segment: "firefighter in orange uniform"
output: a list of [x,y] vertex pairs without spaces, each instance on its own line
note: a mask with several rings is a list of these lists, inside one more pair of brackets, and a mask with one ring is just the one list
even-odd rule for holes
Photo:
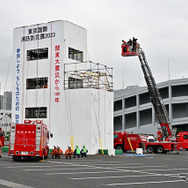
[[72,151],[71,146],[68,146],[68,148],[65,152],[65,156],[67,160],[68,158],[71,159],[73,154],[73,149]]
[[1,153],[2,143],[0,139],[0,141],[0,159],[1,157]]
[[55,158],[58,158],[59,159],[63,153],[63,151],[59,148],[61,147],[57,147],[57,154],[56,152]]
[[54,148],[51,153],[53,159],[54,157],[55,159],[55,157],[57,153],[57,149],[55,145]]

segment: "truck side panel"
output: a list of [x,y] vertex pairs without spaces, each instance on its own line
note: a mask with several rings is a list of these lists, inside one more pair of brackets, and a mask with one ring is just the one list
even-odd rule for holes
[[126,134],[124,137],[124,150],[133,150],[131,149],[136,150],[136,148],[139,148],[141,143],[142,143],[142,142],[138,134]]

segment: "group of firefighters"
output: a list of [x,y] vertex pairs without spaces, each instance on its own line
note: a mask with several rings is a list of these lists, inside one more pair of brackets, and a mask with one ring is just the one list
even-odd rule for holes
[[[75,149],[73,153],[73,149],[72,151],[71,146],[68,146],[68,148],[65,152],[65,156],[67,160],[68,158],[70,159],[72,158],[72,154],[74,159],[77,155],[78,158],[83,157],[87,157],[87,153],[88,151],[85,146],[84,144],[83,147],[80,151],[80,149],[78,145],[77,144]],[[51,153],[53,159],[54,158],[60,158],[63,153],[62,149],[59,148],[61,147],[56,146],[58,147],[54,146],[54,148]]]

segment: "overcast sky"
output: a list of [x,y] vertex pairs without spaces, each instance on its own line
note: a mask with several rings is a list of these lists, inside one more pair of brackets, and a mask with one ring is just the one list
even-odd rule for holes
[[114,89],[121,89],[130,85],[138,85],[143,86],[145,84],[138,57],[125,58],[121,56],[121,43],[122,39],[127,40],[135,36],[143,49],[154,76],[157,83],[171,79],[188,77],[188,0],[97,0],[57,0],[53,1],[49,0],[8,0],[1,3],[0,10],[1,25],[0,36],[0,71],[1,95],[6,90],[11,90],[12,74],[11,69],[8,71],[11,66],[11,57],[13,45],[13,28],[20,26],[47,22],[61,19],[70,21],[87,29],[88,37],[88,46],[89,60],[101,63],[114,68]]

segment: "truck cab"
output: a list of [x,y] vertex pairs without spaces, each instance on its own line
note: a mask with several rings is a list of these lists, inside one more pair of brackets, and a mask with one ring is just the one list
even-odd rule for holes
[[179,132],[177,135],[177,142],[181,142],[182,144],[183,149],[184,149],[188,150],[188,132],[186,131],[182,131],[184,132]]
[[123,137],[124,133],[120,132],[114,132],[114,148],[117,149],[123,149]]

